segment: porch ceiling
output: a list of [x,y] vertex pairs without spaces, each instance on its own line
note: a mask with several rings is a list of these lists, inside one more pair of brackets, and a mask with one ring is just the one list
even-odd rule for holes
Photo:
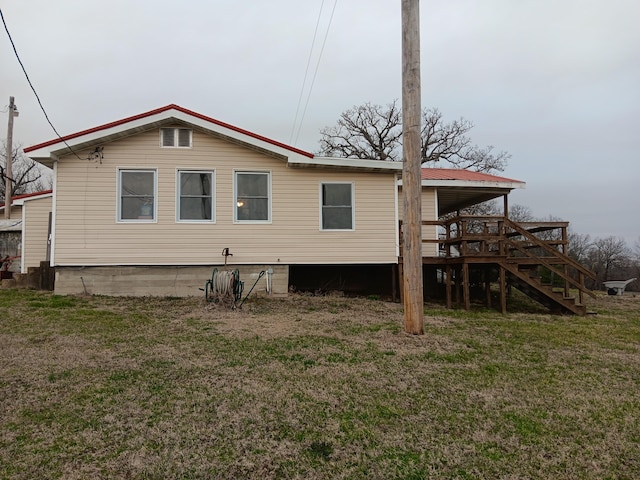
[[438,211],[439,215],[444,215],[480,203],[497,198],[509,193],[513,189],[509,188],[470,188],[448,187],[437,187]]

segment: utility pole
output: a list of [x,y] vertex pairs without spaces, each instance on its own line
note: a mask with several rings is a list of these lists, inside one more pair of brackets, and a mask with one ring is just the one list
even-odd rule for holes
[[12,165],[13,155],[12,148],[13,126],[13,118],[18,115],[18,113],[14,103],[14,97],[10,95],[8,114],[8,126],[6,144],[6,154],[5,177],[5,205],[4,212],[5,219],[10,219],[12,194]]
[[421,103],[419,11],[419,0],[402,0],[402,113],[403,135],[403,164],[402,185],[404,210],[403,231],[403,280],[405,327],[407,333],[419,335],[424,334],[423,305],[422,243],[421,190]]

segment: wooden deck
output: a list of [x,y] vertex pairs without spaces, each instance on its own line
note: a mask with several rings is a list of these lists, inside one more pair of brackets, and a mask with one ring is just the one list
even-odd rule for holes
[[[423,244],[431,246],[424,251],[434,251],[433,244],[437,244],[438,256],[423,256],[423,270],[435,271],[439,283],[444,285],[447,307],[451,309],[454,301],[470,310],[472,293],[483,298],[485,305],[492,306],[494,293],[497,289],[500,312],[507,313],[508,289],[515,287],[553,312],[585,315],[584,295],[594,296],[593,292],[585,287],[585,278],[595,279],[595,274],[573,260],[567,254],[568,243],[567,234],[568,222],[514,222],[503,216],[458,216],[446,221],[422,221],[424,226],[437,226],[439,233],[438,239],[423,239]],[[402,275],[402,253],[399,259],[400,279]],[[402,237],[402,224],[399,229]]]

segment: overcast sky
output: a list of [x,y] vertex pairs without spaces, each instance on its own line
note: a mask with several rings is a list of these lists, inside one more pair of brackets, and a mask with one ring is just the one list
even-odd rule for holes
[[[305,150],[318,151],[319,129],[335,123],[342,110],[367,102],[386,104],[401,96],[401,0],[249,0],[214,0],[171,2],[160,0],[0,0],[0,6],[22,61],[56,129],[64,135],[173,103]],[[537,217],[555,216],[571,222],[572,231],[597,237],[621,236],[631,248],[640,237],[640,2],[636,0],[425,0],[421,2],[422,105],[439,108],[447,121],[464,117],[476,124],[470,135],[479,146],[492,145],[513,155],[503,175],[527,182],[527,188],[511,194],[510,203],[529,206]],[[21,115],[15,120],[14,139],[25,147],[55,138],[17,62],[5,32],[0,32],[0,106],[4,125],[9,95],[14,95]],[[294,124],[307,64],[311,64],[297,120],[308,105],[301,126]],[[314,52],[309,54],[318,24]]]

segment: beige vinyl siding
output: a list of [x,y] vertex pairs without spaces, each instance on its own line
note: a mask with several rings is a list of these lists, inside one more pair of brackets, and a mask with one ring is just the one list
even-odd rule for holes
[[[429,187],[422,187],[422,218],[425,220],[437,220],[437,192],[435,188]],[[432,239],[438,239],[438,227],[426,225],[427,226],[423,226],[422,232],[423,238]],[[438,256],[438,243],[423,243],[423,256]]]
[[[437,220],[437,192],[435,188],[431,187],[423,187],[421,197],[421,212],[423,220]],[[437,226],[427,226],[422,227],[422,239],[438,239],[438,231]],[[423,243],[422,256],[438,256],[438,247],[436,243]],[[399,207],[399,217],[402,221],[404,217],[402,190],[400,186],[398,203]]]
[[47,247],[49,223],[49,213],[52,207],[52,197],[25,200],[23,207],[24,211],[23,246],[22,257],[23,255],[23,272],[26,272],[27,268],[39,266],[40,262],[47,260]]
[[[11,207],[10,216],[10,220],[17,220],[15,221],[21,220],[22,216],[22,206],[20,205],[16,205],[12,204]],[[1,214],[0,218],[4,219],[4,208],[0,209]]]
[[[59,161],[56,188],[57,202],[55,252],[55,265],[108,265],[223,264],[222,250],[228,246],[233,256],[228,259],[234,263],[292,264],[299,263],[337,264],[344,263],[396,263],[394,175],[385,173],[341,172],[318,169],[288,168],[285,161],[197,131],[193,132],[193,149],[159,148],[159,130],[155,129],[126,139],[104,145],[102,164],[66,157]],[[153,223],[117,223],[117,184],[118,168],[157,169],[157,221]],[[215,170],[215,223],[193,224],[176,222],[176,177],[178,169]],[[234,223],[234,171],[270,171],[272,191],[271,224]],[[321,181],[354,181],[355,197],[355,231],[320,231],[319,185]],[[86,157],[87,152],[81,152],[79,157]]]

